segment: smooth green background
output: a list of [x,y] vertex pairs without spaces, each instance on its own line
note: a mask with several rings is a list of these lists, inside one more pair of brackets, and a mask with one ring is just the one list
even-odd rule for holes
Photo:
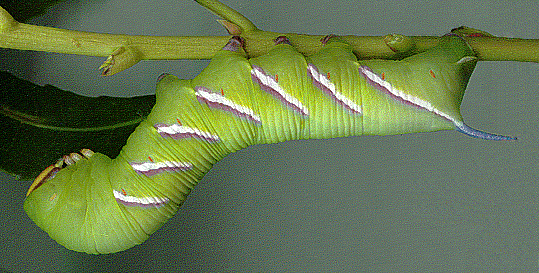
[[[21,206],[29,183],[13,181],[7,175],[2,175],[0,266],[12,271],[97,271],[120,272],[235,271],[473,272],[536,272],[539,258],[538,156],[539,152],[539,65],[534,63],[480,62],[471,79],[462,108],[463,116],[469,125],[480,129],[519,137],[518,142],[497,142],[474,139],[452,131],[383,137],[357,137],[327,140],[299,141],[251,147],[229,156],[217,164],[200,183],[174,218],[142,245],[117,254],[96,256],[72,252],[55,243],[26,216]],[[389,1],[247,1],[224,1],[251,19],[260,28],[273,31],[320,34],[382,35],[392,33],[411,35],[441,35],[463,24],[505,37],[537,38],[539,1],[461,1],[423,0]],[[159,0],[135,1],[67,1],[33,22],[40,25],[99,32],[153,35],[226,35],[225,31],[214,21],[216,17],[192,1]],[[107,78],[100,77],[97,68],[105,58],[86,57],[1,50],[2,57],[15,59],[1,63],[0,67],[41,84],[48,83],[86,95],[136,95],[153,93],[157,76],[164,71],[187,79],[196,76],[208,62],[184,61],[146,61],[118,75]]]

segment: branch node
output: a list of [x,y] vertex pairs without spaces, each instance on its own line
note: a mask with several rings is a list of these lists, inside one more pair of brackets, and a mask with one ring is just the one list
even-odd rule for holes
[[139,62],[142,58],[142,54],[137,50],[131,47],[127,46],[122,46],[114,51],[105,61],[99,68],[103,70],[102,72],[102,76],[110,76],[129,68]]
[[495,37],[495,36],[487,32],[469,27],[464,26],[460,26],[451,30],[451,33],[454,33],[459,35],[462,37]]
[[388,34],[383,37],[385,43],[393,52],[400,53],[404,53],[408,52],[412,50],[416,47],[414,39],[408,36],[406,36],[399,34]]
[[256,26],[247,18],[235,10],[216,0],[194,0],[199,4],[226,20],[235,24],[241,29],[243,33],[251,32],[257,30]]
[[227,20],[222,19],[218,19],[217,22],[223,26],[224,26],[227,31],[230,35],[234,35],[239,36],[242,34],[242,29],[237,25]]
[[6,10],[1,7],[0,8],[0,33],[3,33],[7,31],[17,25],[18,23]]

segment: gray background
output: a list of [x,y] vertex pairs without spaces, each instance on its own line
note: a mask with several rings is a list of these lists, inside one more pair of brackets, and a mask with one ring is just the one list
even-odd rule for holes
[[[289,271],[452,272],[537,271],[539,249],[538,164],[539,140],[539,73],[537,63],[481,62],[473,75],[463,102],[462,113],[469,125],[487,131],[519,136],[518,142],[498,142],[478,140],[450,131],[381,137],[355,137],[326,140],[300,141],[250,147],[227,157],[216,165],[199,184],[175,217],[143,244],[119,254],[95,256],[72,252],[55,243],[26,216],[22,209],[24,195],[30,182],[14,181],[6,175],[2,175],[0,266],[13,271],[120,271],[124,272],[215,271]],[[327,34],[383,35],[389,33],[412,35],[441,35],[460,25],[478,28],[499,36],[526,38],[538,38],[538,1],[450,1],[416,0],[394,1],[238,1],[229,0],[224,2],[243,13],[262,29],[280,32]],[[215,22],[216,17],[192,1],[155,0],[139,1],[69,1],[53,8],[48,14],[34,20],[36,24],[88,31],[148,35],[226,35],[225,31]],[[97,68],[105,58],[3,50],[4,56],[11,56],[16,61],[1,63],[2,68],[41,84],[49,83],[85,95],[116,95],[127,96],[154,93],[156,76],[164,72],[191,79],[206,65],[207,61],[146,61],[118,75],[106,78],[100,77]]]

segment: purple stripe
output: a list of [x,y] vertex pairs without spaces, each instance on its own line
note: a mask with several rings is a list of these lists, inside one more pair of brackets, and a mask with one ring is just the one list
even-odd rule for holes
[[[144,198],[138,198],[133,196],[123,195],[124,194],[118,191],[114,190],[113,191],[113,195],[114,195],[117,202],[117,203],[130,207],[153,208],[161,207],[169,202],[169,198],[154,198],[150,197]],[[138,203],[137,200],[141,200]]]
[[381,77],[375,73],[367,66],[361,65],[359,69],[360,75],[364,77],[367,83],[372,86],[376,89],[388,95],[393,99],[401,103],[423,110],[433,113],[449,121],[453,122],[454,121],[437,113],[431,111],[423,106],[398,96],[392,92],[392,90],[384,86],[372,79],[364,71],[368,71],[376,75],[376,77],[381,81],[390,84],[386,81],[381,79]]
[[[219,142],[220,140],[218,136],[214,136],[209,133],[203,132],[194,128],[186,127],[185,126],[186,130],[190,130],[190,132],[180,132],[170,133],[162,131],[158,133],[164,138],[169,137],[176,140],[180,139],[193,138],[200,139],[209,142]],[[159,123],[154,125],[154,128],[158,129],[161,128],[168,128],[172,130],[178,129],[173,127],[175,124],[170,125]],[[177,126],[185,127],[178,124]]]
[[140,170],[138,166],[153,163],[153,162],[138,163],[132,162],[128,164],[130,164],[135,172],[140,175],[151,176],[165,172],[178,172],[187,171],[192,169],[192,165],[187,163],[183,163],[182,162],[183,166],[167,166],[155,168],[151,168],[146,170]]
[[162,167],[164,168],[159,168],[145,171],[135,170],[136,173],[142,175],[149,176],[147,177],[152,176],[160,173],[167,172],[179,172],[189,170],[192,168],[176,167]]
[[125,206],[132,207],[151,208],[155,208],[160,207],[168,203],[168,201],[161,203],[151,203],[145,204],[134,202],[129,202],[116,198],[115,198],[117,202]]
[[[287,100],[279,91],[264,83],[252,72],[251,74],[253,81],[257,82],[261,88],[263,90],[275,97],[276,99],[280,100],[283,104],[302,115],[303,116],[308,116],[309,114],[297,105]],[[272,77],[264,71],[261,67],[254,65],[253,66],[253,70],[257,70],[258,71],[267,77]]]
[[[334,92],[332,91],[320,81],[317,80],[309,69],[308,70],[309,74],[311,77],[313,81],[313,85],[329,96],[332,99],[339,105],[355,114],[361,114],[361,111],[359,111],[353,108],[349,105],[337,97],[336,96]],[[320,77],[324,77],[323,76],[315,65],[311,64],[308,65],[318,73]]]
[[[211,101],[201,95],[197,93],[196,95],[199,102],[202,103],[206,104],[208,107],[218,109],[229,112],[241,118],[244,118],[259,124],[261,123],[260,119],[258,119],[248,113],[243,112],[238,110],[238,109],[232,107],[232,106],[217,102]],[[195,91],[200,92],[214,93],[212,91],[204,87],[195,87]]]

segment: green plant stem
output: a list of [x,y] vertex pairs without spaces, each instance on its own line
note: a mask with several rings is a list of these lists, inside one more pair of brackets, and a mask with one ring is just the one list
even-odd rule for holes
[[206,59],[211,58],[215,49],[221,47],[229,39],[226,37],[185,37],[177,36],[173,37],[159,36],[139,36],[104,34],[97,33],[76,31],[54,28],[29,25],[20,23],[3,33],[0,33],[0,47],[24,50],[29,50],[71,54],[106,57],[122,46],[128,45],[137,49],[142,55],[142,59],[151,59],[155,60],[162,59]]
[[[111,55],[114,51],[121,47],[129,47],[135,49],[143,60],[182,59],[210,59],[228,40],[230,36],[139,36],[104,34],[30,25],[16,22],[6,11],[0,8],[0,47],[23,50],[29,50],[106,57]],[[276,33],[259,30],[245,17],[215,0],[198,0],[198,2],[227,20],[239,26],[243,32],[242,36],[246,39],[246,52],[251,58],[267,53],[273,45],[273,39],[279,35],[287,35],[298,50],[305,55],[310,55],[321,49],[320,39],[324,36]],[[539,62],[539,39],[524,39],[489,37],[472,37],[466,39],[474,49],[480,61],[506,61]],[[394,59],[398,57],[384,42],[383,36],[343,36],[352,46],[357,56],[367,59],[379,58],[384,59]],[[413,36],[417,53],[426,50],[436,45],[439,37],[423,36]]]
[[520,39],[514,38],[492,37],[476,37],[472,38],[467,38],[467,41],[474,50],[481,61],[509,61],[532,62],[539,62],[539,39]]

